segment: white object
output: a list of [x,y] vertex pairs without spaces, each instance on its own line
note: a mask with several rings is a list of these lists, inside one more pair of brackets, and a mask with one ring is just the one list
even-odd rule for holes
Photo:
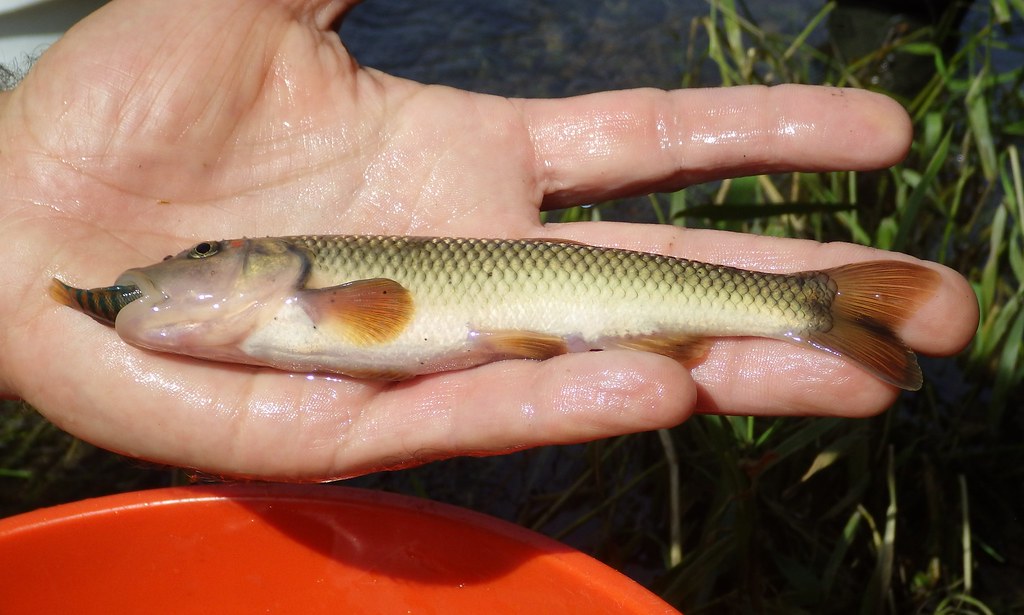
[[26,68],[28,63],[38,56],[64,33],[67,29],[104,4],[106,0],[0,0],[0,64],[11,67]]
[[0,14],[9,13],[13,12],[25,7],[47,3],[51,0],[0,0]]

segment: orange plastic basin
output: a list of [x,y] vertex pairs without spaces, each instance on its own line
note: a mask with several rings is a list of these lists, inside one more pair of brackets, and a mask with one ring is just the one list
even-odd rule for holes
[[184,487],[122,494],[64,505],[0,520],[0,612],[7,613],[364,613],[530,613],[677,613],[674,609],[631,580],[590,557],[540,535],[496,519],[443,504],[392,494],[333,486],[235,485]]

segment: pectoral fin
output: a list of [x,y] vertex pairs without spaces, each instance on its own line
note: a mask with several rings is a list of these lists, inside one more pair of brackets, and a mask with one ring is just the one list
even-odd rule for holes
[[298,300],[316,327],[327,329],[359,345],[369,345],[387,342],[397,337],[411,321],[414,309],[411,293],[402,285],[392,279],[378,278],[350,282],[339,286],[301,291]]

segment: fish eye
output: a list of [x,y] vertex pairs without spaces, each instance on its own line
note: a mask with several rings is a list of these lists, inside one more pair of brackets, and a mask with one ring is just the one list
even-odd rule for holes
[[189,253],[189,257],[194,259],[205,258],[216,254],[220,248],[219,242],[201,242],[192,248]]

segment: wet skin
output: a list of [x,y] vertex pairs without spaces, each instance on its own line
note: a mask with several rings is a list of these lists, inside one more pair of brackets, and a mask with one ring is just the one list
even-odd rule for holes
[[[692,373],[666,357],[627,351],[565,355],[544,362],[512,361],[390,384],[290,374],[257,368],[218,366],[129,348],[112,331],[50,300],[46,288],[54,275],[78,287],[104,285],[126,269],[158,260],[202,239],[318,232],[558,238],[668,254],[767,271],[819,269],[856,261],[904,257],[862,247],[628,224],[540,225],[538,209],[680,187],[709,179],[772,171],[882,168],[901,160],[910,142],[910,121],[896,102],[867,92],[799,86],[678,91],[636,90],[543,101],[508,99],[413,83],[357,66],[331,28],[349,2],[258,0],[189,1],[124,0],[113,2],[79,25],[43,56],[17,90],[0,95],[0,232],[8,249],[0,281],[8,296],[0,305],[0,391],[28,400],[59,426],[94,443],[135,456],[225,474],[308,480],[349,475],[454,455],[496,453],[549,443],[574,442],[678,424],[695,411],[864,416],[882,411],[897,391],[840,360],[770,340],[720,342]],[[967,283],[953,271],[933,265],[943,278],[937,294],[899,332],[913,348],[928,355],[953,354],[967,343],[976,325],[976,301]]]

